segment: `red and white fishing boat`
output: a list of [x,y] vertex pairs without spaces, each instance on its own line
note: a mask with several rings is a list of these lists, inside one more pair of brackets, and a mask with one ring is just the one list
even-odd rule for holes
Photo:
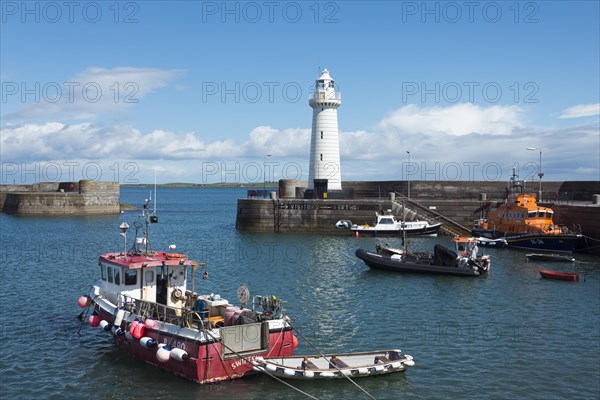
[[[94,283],[89,294],[80,297],[78,304],[88,312],[87,320],[92,327],[98,327],[112,334],[120,348],[137,359],[159,367],[191,380],[201,383],[215,382],[237,378],[253,372],[252,361],[258,357],[262,358],[291,356],[298,342],[292,331],[289,319],[283,314],[282,301],[274,296],[254,296],[251,300],[248,288],[244,284],[238,288],[239,307],[215,294],[201,294],[194,291],[194,276],[197,268],[206,268],[206,264],[190,260],[185,254],[176,252],[172,245],[170,252],[152,251],[148,241],[149,216],[146,212],[144,237],[136,240],[133,248],[127,251],[126,223],[120,224],[125,247],[123,252],[113,252],[100,255],[98,265],[101,279]],[[137,223],[135,228],[141,228],[143,224]],[[202,277],[207,278],[206,269]]]

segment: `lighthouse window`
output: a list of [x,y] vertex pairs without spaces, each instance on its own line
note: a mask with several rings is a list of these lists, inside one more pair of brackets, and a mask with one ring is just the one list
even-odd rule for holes
[[137,282],[137,270],[127,270],[125,273],[124,279],[125,281],[125,285],[135,285]]
[[320,154],[320,161],[323,161],[323,154]]
[[320,134],[322,140],[323,138],[323,131],[320,131]]

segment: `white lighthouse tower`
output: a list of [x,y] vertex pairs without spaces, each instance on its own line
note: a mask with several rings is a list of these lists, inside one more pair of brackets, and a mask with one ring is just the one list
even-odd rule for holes
[[309,171],[308,182],[308,189],[314,189],[314,179],[327,179],[327,190],[341,190],[341,169],[339,149],[337,108],[341,105],[341,94],[335,91],[334,82],[327,69],[323,69],[321,76],[316,81],[315,91],[308,101],[313,110]]

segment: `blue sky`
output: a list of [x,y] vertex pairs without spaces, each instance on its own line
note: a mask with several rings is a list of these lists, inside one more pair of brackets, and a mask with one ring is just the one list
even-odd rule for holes
[[342,95],[342,106],[338,109],[343,180],[433,179],[508,179],[511,164],[517,165],[522,178],[531,179],[537,172],[541,148],[545,180],[600,180],[600,17],[599,2],[524,1],[424,2],[329,2],[228,2],[214,1],[36,2],[6,1],[1,3],[0,61],[2,85],[1,130],[2,183],[80,179],[118,180],[123,183],[152,182],[156,168],[159,182],[263,181],[284,178],[307,179],[311,116],[308,97],[321,68],[328,68]]

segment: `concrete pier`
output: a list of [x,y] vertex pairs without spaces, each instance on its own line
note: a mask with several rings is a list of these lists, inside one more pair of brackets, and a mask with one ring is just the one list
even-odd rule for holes
[[0,185],[0,210],[6,213],[18,215],[74,215],[97,214],[114,214],[120,212],[120,187],[118,182],[104,182],[89,180],[81,180],[77,182],[63,182],[39,183],[31,185]]
[[[344,182],[344,191],[351,194],[353,198],[303,199],[303,189],[293,182],[282,181],[276,196],[272,199],[252,198],[238,199],[237,205],[236,228],[242,231],[273,232],[308,232],[334,234],[348,234],[348,230],[335,228],[335,222],[346,219],[358,224],[374,224],[375,212],[391,210],[398,216],[401,209],[402,197],[408,194],[408,181],[356,182]],[[469,229],[477,218],[487,215],[488,210],[506,199],[508,182],[495,182],[463,181],[459,182],[439,181],[412,181],[410,185],[411,200],[403,200],[407,209],[414,210],[407,219],[421,218],[435,212]],[[555,223],[580,226],[585,235],[600,241],[600,204],[596,204],[594,194],[600,193],[600,182],[543,182],[542,205],[552,207],[555,211]],[[525,191],[536,192],[537,184],[527,182]],[[423,208],[417,208],[413,201]]]

